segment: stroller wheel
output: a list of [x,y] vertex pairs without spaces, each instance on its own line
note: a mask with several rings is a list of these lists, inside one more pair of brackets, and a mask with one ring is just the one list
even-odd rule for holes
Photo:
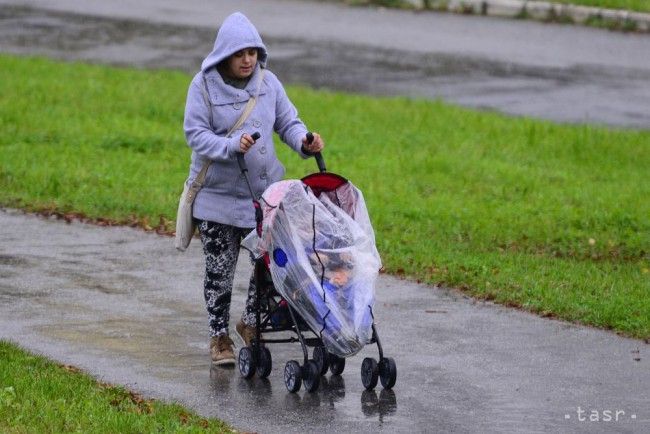
[[303,379],[306,391],[313,392],[317,390],[320,384],[320,373],[317,362],[311,359],[303,367]]
[[270,351],[267,347],[260,347],[258,363],[256,371],[259,378],[266,378],[270,375],[272,368],[272,359]]
[[329,362],[330,356],[327,350],[324,346],[316,346],[313,350],[313,360],[317,363],[319,370],[321,376],[326,374],[330,364]]
[[386,357],[379,361],[379,374],[381,383],[384,389],[391,389],[395,385],[396,381],[396,364],[393,358]]
[[249,347],[244,347],[240,349],[238,357],[238,365],[241,375],[245,378],[250,378],[254,375],[255,371],[255,362],[253,356],[252,349]]
[[339,375],[344,371],[346,359],[333,354],[329,354],[329,360],[330,366],[329,368],[332,375]]
[[291,360],[286,363],[284,371],[284,377],[285,385],[288,391],[292,393],[297,392],[300,388],[302,384],[302,371],[300,366],[297,361]]
[[365,358],[362,363],[361,368],[361,375],[362,383],[366,390],[374,389],[377,384],[379,375],[379,371],[377,361],[373,358]]

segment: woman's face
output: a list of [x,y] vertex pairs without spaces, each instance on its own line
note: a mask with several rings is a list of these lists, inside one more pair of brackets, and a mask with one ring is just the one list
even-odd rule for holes
[[241,79],[250,77],[254,70],[257,60],[258,52],[256,48],[246,48],[235,53],[229,57],[227,63],[228,69],[227,74],[234,78]]

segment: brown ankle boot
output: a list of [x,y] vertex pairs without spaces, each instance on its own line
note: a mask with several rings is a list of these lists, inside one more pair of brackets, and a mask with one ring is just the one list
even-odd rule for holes
[[251,342],[256,338],[256,328],[252,326],[246,325],[241,319],[236,325],[236,331],[241,338],[244,342],[246,346],[251,346]]
[[220,365],[235,364],[235,360],[233,348],[233,342],[229,336],[224,334],[216,337],[212,337],[210,341],[210,351],[212,363],[216,365]]

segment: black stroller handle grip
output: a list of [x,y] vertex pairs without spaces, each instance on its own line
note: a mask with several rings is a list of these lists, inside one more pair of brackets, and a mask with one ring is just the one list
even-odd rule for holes
[[[315,158],[320,172],[326,172],[326,168],[324,160],[322,155],[321,152],[316,152],[314,155]],[[306,133],[307,144],[311,144],[313,142],[314,138],[313,133],[311,132]]]
[[[244,157],[244,153],[241,152],[237,152],[236,156],[237,158],[238,164],[242,173],[244,173],[248,172],[247,166]],[[251,136],[251,138],[255,141],[257,141],[261,136],[262,135],[258,132],[254,132]]]

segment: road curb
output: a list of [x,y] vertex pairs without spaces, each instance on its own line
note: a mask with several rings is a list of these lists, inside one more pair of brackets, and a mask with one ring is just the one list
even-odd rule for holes
[[632,31],[650,33],[650,13],[635,12],[631,11],[565,4],[534,0],[405,0],[416,8],[450,12],[464,14],[469,14],[516,18],[527,18],[542,21],[573,23],[591,25],[617,30]]

